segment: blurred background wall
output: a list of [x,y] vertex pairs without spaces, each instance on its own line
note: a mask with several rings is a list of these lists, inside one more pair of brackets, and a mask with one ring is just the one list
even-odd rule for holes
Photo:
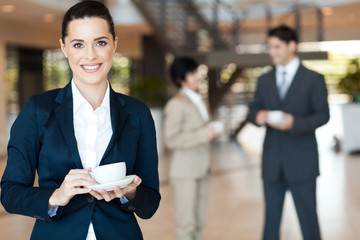
[[[165,101],[174,91],[168,80],[167,67],[175,55],[190,55],[201,61],[204,78],[201,91],[209,99],[213,113],[221,115],[221,107],[246,106],[252,98],[258,76],[272,68],[267,52],[266,43],[266,33],[269,28],[281,24],[286,24],[295,28],[300,36],[299,55],[307,66],[325,75],[330,95],[329,99],[335,103],[351,102],[356,99],[359,90],[341,88],[341,81],[357,63],[360,55],[360,30],[360,0],[317,0],[313,1],[305,0],[187,0],[183,1],[169,0],[103,0],[113,15],[119,40],[117,52],[109,79],[113,87],[118,91],[141,98],[152,107],[161,109]],[[69,7],[79,0],[56,1],[40,0],[0,0],[0,154],[5,154],[5,147],[9,134],[9,128],[21,109],[28,96],[37,92],[64,86],[71,77],[71,72],[63,55],[59,49],[62,16]],[[246,117],[246,110],[242,116],[233,116],[228,121],[227,133],[228,137],[236,135]]]
[[[259,239],[260,233],[259,217],[262,209],[262,200],[259,167],[262,129],[249,128],[242,131],[246,123],[248,104],[252,99],[258,77],[273,67],[267,54],[266,35],[268,29],[281,24],[286,24],[295,28],[300,36],[299,55],[307,67],[324,74],[329,94],[331,113],[330,122],[322,133],[321,143],[323,156],[322,166],[323,172],[320,182],[320,214],[326,234],[334,239],[358,239],[359,233],[359,192],[356,184],[360,158],[346,153],[360,151],[360,129],[358,125],[360,117],[360,70],[359,66],[360,52],[360,0],[117,0],[103,0],[113,15],[119,41],[109,79],[114,90],[143,99],[151,108],[157,128],[160,159],[159,169],[163,199],[159,212],[148,224],[142,223],[146,234],[154,234],[154,239],[171,239],[173,206],[167,176],[167,158],[162,155],[164,151],[161,141],[162,119],[162,106],[175,90],[168,78],[167,68],[175,56],[191,55],[201,63],[199,70],[204,75],[200,92],[209,99],[214,118],[224,121],[226,134],[220,140],[239,139],[251,146],[250,150],[230,142],[213,148],[213,192],[210,197],[211,209],[209,213],[210,222],[206,239],[217,239],[216,230],[225,239],[237,239],[240,228],[243,239]],[[71,78],[69,66],[59,47],[62,17],[66,10],[80,0],[0,0],[0,172],[4,169],[6,162],[6,148],[10,127],[29,95],[42,91],[65,86]],[[30,233],[34,219],[10,215],[0,206],[0,232],[4,235],[8,230],[9,238],[22,239]],[[299,239],[290,230],[286,239]],[[296,225],[297,221],[286,221],[286,224]],[[221,214],[230,221],[221,221]],[[336,155],[340,150],[338,141],[341,141],[341,154]],[[236,221],[236,217],[241,218],[241,225]],[[166,236],[158,233],[168,231]]]

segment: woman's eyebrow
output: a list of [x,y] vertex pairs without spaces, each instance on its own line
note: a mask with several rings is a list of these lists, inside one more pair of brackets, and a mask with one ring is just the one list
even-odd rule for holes
[[109,38],[105,36],[100,36],[102,37],[95,38],[94,41],[96,41],[106,38],[104,39],[109,39]]
[[74,39],[70,41],[70,43],[73,42],[84,42],[84,40],[80,39]]
[[[105,36],[100,36],[102,37],[98,37],[93,40],[96,41],[103,39],[109,39],[109,38]],[[74,39],[70,41],[70,43],[73,42],[84,42],[84,40],[82,39]]]

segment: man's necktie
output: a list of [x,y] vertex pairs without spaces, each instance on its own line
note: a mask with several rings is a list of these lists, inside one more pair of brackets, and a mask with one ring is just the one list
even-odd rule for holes
[[280,98],[282,101],[285,97],[287,89],[286,82],[286,73],[287,75],[286,71],[283,71],[281,75],[280,84],[278,86],[278,90]]

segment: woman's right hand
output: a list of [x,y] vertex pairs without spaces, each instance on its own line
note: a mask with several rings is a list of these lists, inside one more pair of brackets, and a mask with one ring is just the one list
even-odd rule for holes
[[209,139],[211,141],[215,140],[214,139],[224,133],[222,132],[216,131],[214,130],[214,126],[210,125],[212,124],[207,124],[205,128],[206,131]]
[[83,186],[87,186],[96,184],[95,180],[90,176],[89,170],[81,169],[73,169],[66,175],[64,180],[59,188],[55,190],[49,199],[49,209],[53,207],[60,206],[65,206],[75,195],[88,193],[92,190],[90,188],[86,188]]

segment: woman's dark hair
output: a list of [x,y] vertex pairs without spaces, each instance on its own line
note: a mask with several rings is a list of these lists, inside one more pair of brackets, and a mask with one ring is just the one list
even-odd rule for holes
[[112,35],[113,36],[113,40],[115,40],[115,32],[114,23],[109,11],[107,7],[102,3],[95,1],[83,1],[76,4],[69,9],[68,10],[65,14],[63,18],[62,27],[62,40],[64,44],[65,40],[64,40],[68,34],[68,27],[69,23],[73,20],[80,19],[95,17],[98,17],[103,19],[108,23],[109,27],[109,31]]
[[268,33],[268,37],[276,37],[285,42],[288,43],[291,41],[296,41],[294,42],[298,43],[298,39],[297,34],[293,29],[285,25],[281,25],[277,27],[270,29]]
[[181,87],[181,82],[185,81],[186,75],[186,74],[194,72],[197,68],[198,67],[198,63],[194,60],[192,58],[186,57],[178,57],[180,58],[175,58],[175,59],[170,67],[170,75],[172,80],[177,87]]

